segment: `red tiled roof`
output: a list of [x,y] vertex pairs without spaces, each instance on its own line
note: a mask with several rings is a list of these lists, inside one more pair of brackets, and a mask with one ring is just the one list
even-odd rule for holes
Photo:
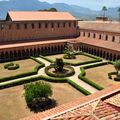
[[120,85],[114,85],[114,86],[107,88],[94,94],[84,97],[78,98],[75,100],[68,103],[52,109],[46,111],[41,113],[36,114],[32,116],[22,119],[23,120],[57,120],[91,120],[98,120],[96,119],[103,120],[120,120],[120,107],[117,106],[109,103],[105,100],[112,99],[116,99],[116,95],[120,94]]
[[120,23],[118,22],[114,22],[108,21],[104,22],[106,21],[102,22],[104,21],[79,21],[79,25],[81,29],[95,30],[101,31],[114,32],[120,33]]
[[69,39],[62,39],[56,40],[42,41],[33,42],[19,43],[14,44],[0,45],[0,50],[12,48],[26,47],[36,45],[38,45],[51,44],[64,42],[71,41],[76,41],[78,43],[82,43],[87,44],[93,46],[104,48],[106,49],[115,51],[120,52],[120,45],[118,43],[114,42],[107,41],[103,40],[96,39],[85,37],[77,37],[79,38]]
[[82,43],[94,46],[104,48],[115,51],[119,51],[120,53],[120,44],[115,42],[107,41],[93,38],[84,37],[80,37],[76,39],[77,41],[75,42]]
[[48,20],[52,21],[57,20],[76,20],[75,17],[73,17],[70,13],[66,12],[47,12],[33,11],[9,11],[8,14],[12,20],[13,21],[37,21]]

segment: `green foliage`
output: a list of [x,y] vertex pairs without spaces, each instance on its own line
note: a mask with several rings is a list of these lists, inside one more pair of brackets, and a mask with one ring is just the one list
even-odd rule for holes
[[[67,71],[60,73],[51,72],[50,69],[54,68],[54,64],[53,64],[49,66],[48,65],[45,69],[45,72],[48,76],[60,78],[58,77],[67,77],[71,76],[75,74],[74,68],[73,68],[70,66],[66,65],[64,68],[64,69],[68,68],[70,70],[68,71]],[[64,71],[64,70],[63,69],[63,71]]]
[[85,89],[74,82],[70,80],[68,80],[68,83],[81,92],[86,95],[90,95],[91,93]]
[[47,9],[39,10],[40,11],[46,11],[55,12],[59,11],[55,8],[49,8],[51,9]]
[[19,68],[20,67],[19,64],[16,64],[12,62],[10,63],[8,63],[4,65],[4,68],[10,70],[15,70]]
[[67,44],[65,48],[64,54],[66,55],[62,56],[65,58],[63,59],[75,59],[76,58],[75,53],[73,46],[72,46],[69,44]]
[[108,73],[109,80],[110,79],[112,79],[112,75],[117,75],[117,72],[112,72]]
[[118,60],[113,63],[113,64],[117,72],[117,77],[119,75],[120,67],[120,60]]
[[80,79],[92,86],[99,90],[105,89],[103,87],[97,84],[91,80],[85,77],[86,74],[85,69],[91,68],[99,66],[108,64],[108,62],[102,62],[100,63],[93,64],[91,65],[87,65],[83,67],[80,68],[81,72],[79,76],[78,75],[79,79]]
[[24,85],[25,93],[25,98],[28,105],[28,106],[33,107],[40,106],[38,107],[43,107],[42,104],[42,102],[46,101],[47,99],[48,101],[48,97],[52,95],[52,91],[51,87],[48,83],[42,82],[34,82],[36,83],[31,83]]
[[56,58],[56,60],[54,64],[54,67],[55,71],[62,72],[63,71],[64,63],[62,58]]
[[27,72],[26,72],[19,74],[7,77],[1,78],[0,79],[0,84],[1,82],[10,81],[11,80],[20,78],[28,76],[37,74],[37,73],[39,69],[44,67],[46,65],[40,61],[39,62],[36,58],[32,57],[30,58],[39,63],[39,65],[35,66],[34,70]]

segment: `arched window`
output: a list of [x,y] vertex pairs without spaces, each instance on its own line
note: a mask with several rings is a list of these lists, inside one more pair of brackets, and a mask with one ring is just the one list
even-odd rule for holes
[[34,29],[35,25],[34,27],[34,23],[32,23],[32,29]]
[[45,28],[49,27],[48,26],[47,22],[46,24],[45,22]]
[[69,22],[69,27],[71,27],[71,22]]
[[65,27],[65,25],[67,24],[63,23],[63,27]]
[[105,40],[108,40],[108,36],[107,34]]
[[51,27],[54,28],[54,23],[51,23]]
[[101,39],[101,33],[99,36],[99,39]]
[[112,37],[112,42],[116,41],[115,40],[115,36]]
[[85,36],[85,32],[83,32],[83,36]]
[[41,23],[39,23],[39,28],[41,28]]
[[90,33],[88,33],[88,37],[90,37]]
[[60,26],[60,23],[57,24],[59,29]]
[[93,38],[96,38],[96,34],[93,34]]
[[24,24],[24,28],[27,29],[27,24]]

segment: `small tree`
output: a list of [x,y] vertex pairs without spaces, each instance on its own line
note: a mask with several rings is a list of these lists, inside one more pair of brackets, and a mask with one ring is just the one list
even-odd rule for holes
[[62,58],[56,58],[56,60],[54,66],[54,67],[56,71],[61,72],[63,71],[64,63]]
[[48,83],[42,82],[34,82],[36,83],[31,83],[27,84],[24,86],[25,92],[25,98],[28,106],[32,108],[41,107],[41,108],[46,106],[49,102],[50,99],[48,97],[52,95],[52,91],[51,87]]
[[64,58],[70,59],[74,59],[75,58],[75,54],[73,46],[68,43],[67,42],[64,53],[65,54]]
[[117,72],[117,76],[119,76],[120,66],[120,60],[119,60],[115,62],[114,61],[114,66]]

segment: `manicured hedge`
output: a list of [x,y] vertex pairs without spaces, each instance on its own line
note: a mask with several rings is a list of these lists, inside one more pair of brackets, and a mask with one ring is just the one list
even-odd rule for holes
[[108,73],[109,80],[110,79],[112,79],[112,75],[117,75],[117,72],[112,72]]
[[85,89],[74,82],[70,80],[68,80],[68,83],[81,92],[86,95],[90,95],[91,93]]
[[71,76],[75,74],[74,68],[73,68],[70,66],[65,66],[71,70],[71,72],[69,73],[65,73],[61,75],[62,74],[55,74],[48,71],[52,68],[54,67],[52,66],[48,66],[45,68],[45,72],[48,76],[60,78],[58,77],[67,77]]
[[87,69],[100,66],[105,65],[109,64],[107,63],[109,62],[99,62],[101,63],[90,64],[92,65],[87,65],[82,68]]
[[[1,78],[0,79],[0,83],[3,82],[11,80],[20,78],[28,76],[37,74],[38,70],[46,65],[42,63],[43,62],[38,61],[39,65],[36,66],[33,71],[23,73],[12,76]],[[34,59],[36,61],[38,60],[34,58],[31,59]]]
[[93,63],[103,61],[100,59],[96,60],[93,60],[82,62],[75,63],[65,62],[66,64],[74,66],[83,65]]
[[12,62],[10,63],[8,63],[4,65],[4,68],[10,70],[15,70],[19,68],[20,67],[19,64],[16,64]]
[[[75,54],[77,55],[81,54],[79,55],[84,55],[92,58],[96,60],[91,60],[83,62],[72,63],[68,62],[64,62],[65,64],[75,66],[87,64],[92,63],[99,62],[103,60],[99,57],[95,56],[82,52]],[[54,61],[44,56],[40,55],[40,57],[50,62],[51,63],[55,62]]]
[[22,79],[15,81],[11,81],[10,83],[6,83],[0,84],[0,89],[2,89],[15,86],[23,84],[30,82],[36,81],[41,79],[40,78],[38,75],[37,77],[33,77],[24,79],[20,80]]
[[54,61],[44,56],[40,55],[40,57],[51,63],[54,63]]
[[50,82],[63,83],[67,82],[75,88],[81,92],[86,95],[90,95],[91,93],[82,87],[78,85],[74,82],[69,79],[63,78],[55,78],[47,76],[45,76],[41,75],[41,76],[32,77],[24,79],[20,80],[22,79],[16,81],[12,81],[9,83],[5,83],[1,85],[0,84],[0,89],[2,89],[10,87],[19,85],[31,82],[41,80],[45,80]]
[[80,68],[81,72],[82,73],[78,76],[79,78],[80,79],[92,86],[99,90],[105,89],[103,87],[97,84],[84,76],[86,75],[85,69],[91,68],[99,66],[108,64],[108,62],[101,62],[103,63],[99,63],[85,66]]
[[117,77],[113,79],[116,81],[120,81],[120,77]]

